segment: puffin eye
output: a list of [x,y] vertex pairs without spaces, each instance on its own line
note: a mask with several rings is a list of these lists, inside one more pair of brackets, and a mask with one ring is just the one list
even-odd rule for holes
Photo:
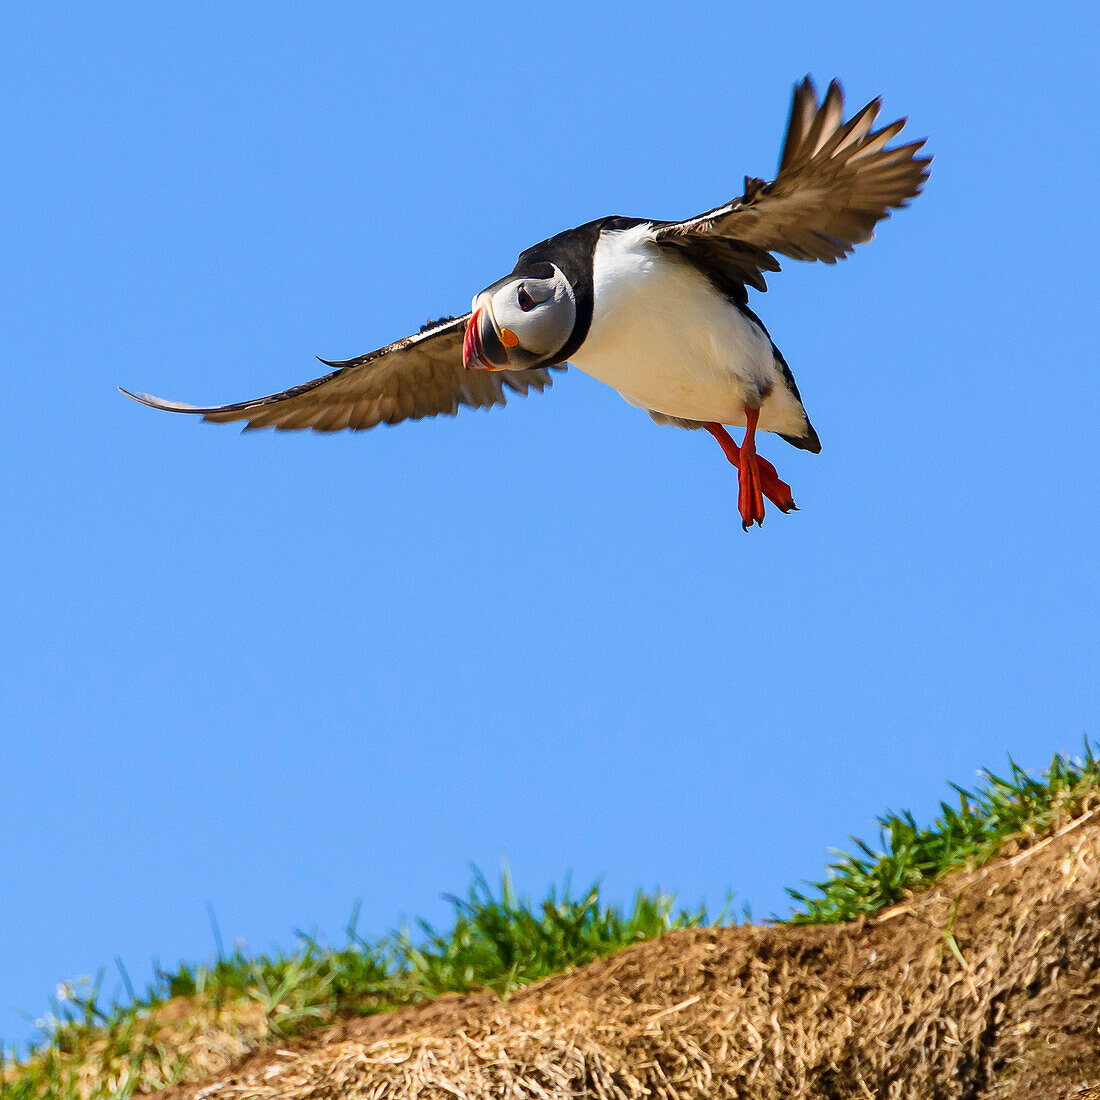
[[537,304],[534,300],[522,285],[518,288],[517,297],[517,303],[522,311],[529,311]]

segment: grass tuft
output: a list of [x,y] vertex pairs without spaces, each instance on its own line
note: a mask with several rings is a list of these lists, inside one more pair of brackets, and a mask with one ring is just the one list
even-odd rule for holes
[[972,792],[951,783],[958,798],[957,805],[941,802],[939,815],[927,828],[918,825],[910,812],[888,813],[878,818],[879,838],[875,848],[853,836],[858,855],[832,849],[837,861],[829,865],[830,875],[824,882],[810,884],[821,896],[809,896],[791,888],[787,891],[799,908],[786,921],[797,924],[822,924],[843,922],[880,911],[930,884],[948,872],[980,865],[1003,849],[1010,839],[1021,847],[1092,807],[1100,791],[1100,764],[1087,740],[1082,758],[1075,760],[1056,754],[1047,771],[1035,779],[1010,759],[1007,777],[983,769],[981,784]]

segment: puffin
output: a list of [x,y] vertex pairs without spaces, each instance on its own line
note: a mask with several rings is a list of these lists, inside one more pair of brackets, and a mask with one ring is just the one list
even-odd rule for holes
[[[833,264],[873,236],[874,225],[921,192],[932,158],[919,155],[925,141],[891,145],[908,119],[875,128],[882,101],[874,99],[845,122],[843,91],[834,78],[821,101],[809,75],[795,86],[776,177],[770,182],[746,175],[741,196],[683,221],[607,216],[564,231],[524,250],[510,273],[474,295],[469,312],[428,322],[417,333],[353,359],[323,362],[331,372],[278,393],[231,405],[195,406],[122,390],[129,398],[158,409],[193,414],[215,423],[243,421],[246,429],[340,431],[455,413],[463,406],[482,408],[504,405],[509,394],[544,390],[568,363],[616,390],[628,403],[647,411],[657,424],[710,432],[738,473],[738,510],[744,531],[764,522],[766,499],[783,513],[796,510],[790,487],[756,448],[757,432],[772,432],[793,446],[817,454],[821,448],[790,368],[748,300],[748,290],[766,291],[765,274],[781,270],[775,255]],[[729,427],[745,428],[740,445],[730,436]]]

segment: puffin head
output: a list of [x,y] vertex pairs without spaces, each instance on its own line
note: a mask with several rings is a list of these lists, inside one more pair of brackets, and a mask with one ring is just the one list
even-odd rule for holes
[[563,272],[552,262],[539,262],[520,266],[509,275],[488,287],[474,297],[463,343],[463,364],[467,369],[498,370],[522,370],[559,363],[566,357],[559,354],[570,340],[577,320],[577,306],[574,288]]

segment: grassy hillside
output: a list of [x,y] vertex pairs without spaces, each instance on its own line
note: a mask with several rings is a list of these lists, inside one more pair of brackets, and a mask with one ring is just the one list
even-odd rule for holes
[[[451,992],[490,990],[501,1000],[529,983],[679,929],[731,923],[727,912],[712,918],[703,910],[676,910],[673,898],[639,893],[629,910],[604,903],[596,886],[581,897],[564,890],[536,904],[516,896],[505,873],[497,891],[478,875],[465,898],[453,898],[453,924],[444,932],[423,924],[374,942],[356,934],[354,913],[343,946],[334,947],[303,937],[293,952],[277,955],[219,954],[213,962],[163,972],[145,992],[130,991],[124,1003],[104,1003],[99,992],[103,977],[62,987],[52,1002],[50,1019],[33,1047],[4,1063],[0,1095],[18,1100],[34,1097],[118,1098],[181,1081],[196,1081],[270,1041],[287,1041],[335,1020],[382,1013]],[[1006,850],[1024,849],[1100,800],[1100,765],[1087,744],[1082,760],[1056,756],[1042,777],[1031,777],[1012,764],[1006,777],[987,772],[976,791],[958,789],[931,825],[920,827],[909,814],[885,814],[875,843],[856,842],[856,854],[838,853],[824,881],[805,892],[790,891],[796,907],[788,922],[798,925],[834,924],[877,913],[956,870],[973,867]]]

